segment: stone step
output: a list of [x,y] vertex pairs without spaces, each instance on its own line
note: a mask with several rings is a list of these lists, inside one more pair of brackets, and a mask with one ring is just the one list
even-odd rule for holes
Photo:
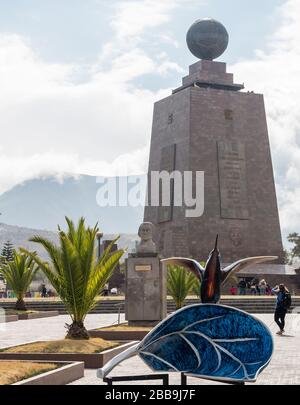
[[[232,306],[250,313],[273,313],[274,311],[276,299],[275,298],[250,298],[222,299],[221,304]],[[111,314],[118,313],[119,309],[121,313],[124,313],[124,308],[125,304],[124,300],[106,301],[98,302],[95,308],[90,312],[93,314],[102,314],[107,313]],[[28,309],[46,311],[57,310],[61,314],[66,314],[66,311],[62,302],[44,302],[40,301],[38,302],[28,302],[27,305]],[[15,302],[0,302],[0,307],[8,309],[14,308]],[[168,299],[168,312],[171,312],[175,311],[175,303]],[[300,297],[294,298],[291,310],[298,306],[300,307]],[[195,299],[190,299],[186,301],[187,306],[199,303],[199,300]]]

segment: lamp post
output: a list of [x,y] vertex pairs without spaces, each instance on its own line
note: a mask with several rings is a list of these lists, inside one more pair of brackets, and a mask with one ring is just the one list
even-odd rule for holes
[[103,236],[103,233],[99,232],[97,233],[98,249],[98,259],[100,259],[101,255],[101,240]]

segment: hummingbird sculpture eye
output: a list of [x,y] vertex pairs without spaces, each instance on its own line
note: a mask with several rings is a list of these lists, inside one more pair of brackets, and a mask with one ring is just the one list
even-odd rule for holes
[[161,261],[166,265],[177,265],[183,267],[194,274],[201,282],[201,287],[200,295],[202,303],[217,303],[220,301],[221,293],[221,287],[231,275],[251,265],[257,264],[278,259],[278,256],[261,256],[245,258],[235,262],[228,266],[222,269],[221,264],[221,257],[218,248],[218,235],[217,235],[214,249],[211,252],[204,268],[194,259],[176,257],[164,259]]

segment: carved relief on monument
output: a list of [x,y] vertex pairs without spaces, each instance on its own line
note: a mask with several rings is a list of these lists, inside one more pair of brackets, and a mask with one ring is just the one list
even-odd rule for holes
[[218,150],[218,158],[219,178],[220,194],[221,216],[222,218],[231,219],[249,219],[249,214],[247,196],[246,160],[245,151],[245,145],[241,142],[234,141],[236,142],[217,142]]
[[168,119],[168,123],[169,125],[173,123],[174,119],[174,114],[172,113],[173,114],[169,114]]
[[224,111],[224,115],[226,120],[233,120],[233,110],[227,109],[225,110]]
[[[172,144],[162,148],[161,153],[160,171],[162,172],[165,171],[171,174],[175,170],[176,154],[176,144]],[[173,212],[174,190],[174,180],[171,180],[170,185],[170,196],[171,204],[168,206],[162,206],[162,204],[158,209],[158,223],[161,223],[171,221],[173,218]],[[161,197],[163,191],[161,183],[160,186],[159,194]],[[161,204],[161,200],[160,203]]]
[[229,238],[231,241],[233,245],[233,246],[237,247],[241,245],[243,241],[242,238],[242,232],[240,228],[236,227],[232,228],[231,228],[229,232]]

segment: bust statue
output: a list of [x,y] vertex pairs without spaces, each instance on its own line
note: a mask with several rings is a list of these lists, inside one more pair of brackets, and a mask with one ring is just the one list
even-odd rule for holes
[[137,246],[137,253],[157,253],[156,245],[153,241],[153,237],[154,225],[150,222],[145,222],[140,225],[139,229],[138,234],[141,239],[140,243]]

